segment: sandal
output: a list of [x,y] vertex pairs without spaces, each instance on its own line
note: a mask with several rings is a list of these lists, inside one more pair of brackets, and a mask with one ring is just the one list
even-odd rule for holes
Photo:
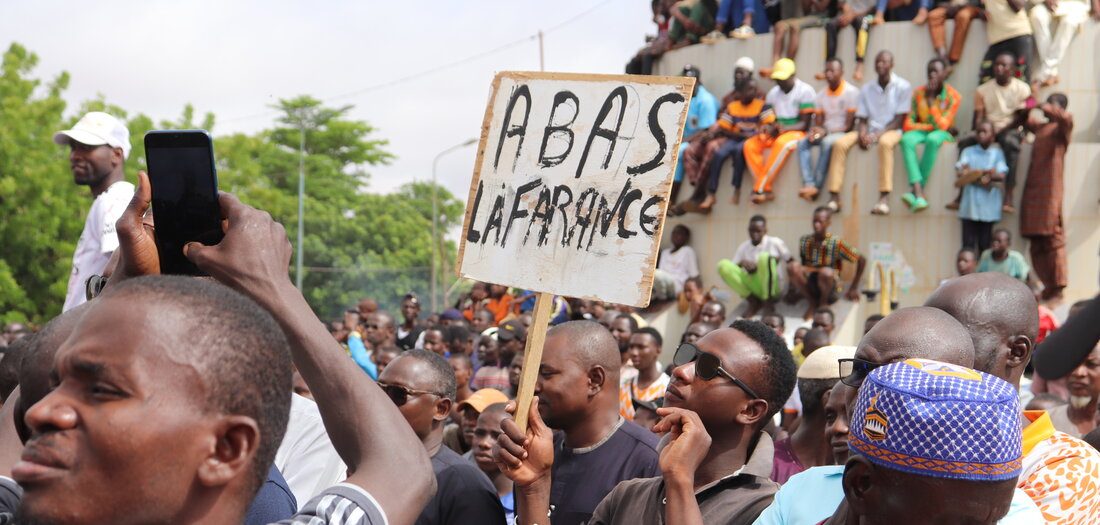
[[870,213],[874,215],[878,215],[882,216],[889,215],[890,211],[889,206],[885,203],[880,202],[873,206]]

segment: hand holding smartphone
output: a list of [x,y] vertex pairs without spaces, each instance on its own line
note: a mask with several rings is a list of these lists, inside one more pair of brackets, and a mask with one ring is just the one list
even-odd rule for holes
[[161,274],[204,275],[183,253],[183,246],[191,242],[199,242],[205,245],[217,245],[223,237],[212,139],[206,130],[161,130],[148,132],[144,137],[155,225],[154,235],[159,255]]

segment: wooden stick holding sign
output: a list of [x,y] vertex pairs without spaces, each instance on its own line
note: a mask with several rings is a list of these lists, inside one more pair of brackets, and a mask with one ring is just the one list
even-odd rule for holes
[[525,428],[555,295],[584,298],[643,307],[648,305],[674,171],[695,78],[675,77],[504,72],[497,74],[486,112],[459,245],[458,274],[464,277],[537,292],[517,400],[516,423]]
[[529,411],[534,392],[534,388],[541,362],[542,353],[551,314],[553,310],[553,294],[537,293],[531,326],[528,331],[520,382],[516,398],[517,405],[515,416],[515,420],[521,431],[526,431]]

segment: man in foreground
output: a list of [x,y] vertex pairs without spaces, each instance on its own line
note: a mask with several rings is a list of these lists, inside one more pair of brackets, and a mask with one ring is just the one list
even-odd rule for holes
[[[176,523],[239,523],[278,445],[285,423],[291,388],[287,342],[300,373],[310,385],[335,448],[349,467],[349,479],[304,504],[292,523],[411,524],[435,488],[424,447],[408,446],[415,436],[382,391],[354,368],[287,276],[291,248],[284,229],[263,212],[244,205],[231,195],[221,194],[220,205],[228,223],[225,237],[218,246],[187,245],[188,258],[218,281],[248,293],[262,308],[223,287],[193,279],[148,277],[127,285],[123,278],[160,271],[151,234],[140,222],[149,201],[148,178],[140,173],[141,188],[119,223],[122,258],[105,292],[94,303],[57,356],[58,386],[27,412],[32,437],[12,473],[25,489],[20,512],[27,521],[58,521],[82,524],[139,522]],[[166,340],[198,342],[163,348]],[[371,413],[370,421],[357,415]]]
[[[975,368],[999,377],[1018,387],[1025,368],[1030,360],[1039,325],[1036,301],[1030,289],[1020,281],[1000,273],[976,273],[949,280],[928,298],[925,305],[943,310],[954,317],[968,329],[975,348]],[[1100,474],[1100,453],[1086,443],[1055,429],[1048,414],[1042,411],[1022,411],[1024,443],[1023,471],[1016,485],[1035,501],[1047,523],[1070,525],[1094,521],[1100,516],[1100,492],[1093,489],[1096,479]]]
[[823,525],[854,525],[862,523],[989,523],[1002,518],[1009,512],[1015,481],[1020,474],[1021,442],[1018,396],[1010,384],[995,377],[963,367],[930,360],[912,359],[873,370],[861,387],[852,418],[849,445],[853,453],[843,469],[844,498]]
[[[771,469],[772,441],[762,430],[793,390],[794,364],[783,340],[771,330],[757,321],[737,320],[731,327],[714,331],[698,341],[698,345],[682,344],[674,358],[675,374],[659,414],[666,416],[653,430],[669,434],[660,456],[661,476],[622,482],[600,503],[588,524],[648,525],[662,523],[700,523],[749,524],[771,500],[777,485],[767,479]],[[495,454],[499,465],[515,482],[520,524],[542,523],[550,508],[550,489],[559,483],[551,470],[555,462],[553,437],[537,411],[532,409],[526,436],[513,421],[504,421]]]

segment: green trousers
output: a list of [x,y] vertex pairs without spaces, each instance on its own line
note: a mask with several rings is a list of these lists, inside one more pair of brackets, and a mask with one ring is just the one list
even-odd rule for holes
[[751,273],[728,259],[719,260],[717,269],[720,276],[729,287],[741,296],[745,298],[752,296],[764,301],[778,298],[780,293],[780,286],[777,260],[767,252],[759,254],[756,271]]
[[[927,131],[919,130],[912,130],[904,133],[901,139],[901,148],[905,165],[908,173],[908,179],[910,184],[920,183],[922,187],[926,186],[928,180],[934,167],[938,150],[942,143],[954,139],[950,133],[940,130]],[[923,143],[925,147],[922,157],[918,163],[916,151],[917,146]]]

